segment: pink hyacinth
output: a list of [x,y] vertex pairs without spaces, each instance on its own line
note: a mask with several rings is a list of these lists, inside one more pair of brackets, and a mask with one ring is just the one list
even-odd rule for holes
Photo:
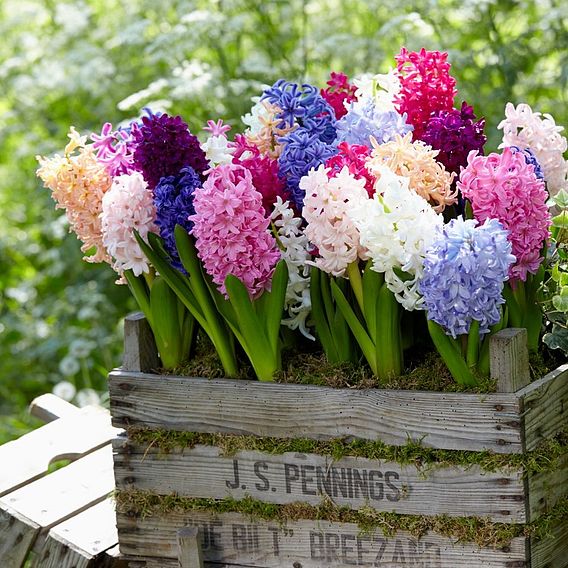
[[395,56],[401,88],[395,99],[396,108],[400,114],[407,114],[407,122],[414,126],[413,139],[420,139],[433,111],[450,111],[453,107],[453,102],[457,91],[455,87],[456,81],[449,73],[451,65],[447,61],[447,52],[427,51],[423,48],[418,52],[410,52],[403,46],[399,55]]
[[322,96],[334,110],[335,116],[338,120],[347,113],[346,105],[356,100],[355,92],[358,87],[350,84],[348,78],[344,73],[330,72],[330,78],[327,82],[328,88],[319,90]]
[[226,295],[225,278],[230,274],[236,276],[245,284],[251,297],[256,297],[265,289],[269,289],[274,268],[280,257],[276,242],[268,229],[270,221],[264,214],[261,195],[254,187],[251,173],[242,166],[233,164],[224,164],[210,170],[207,179],[201,188],[196,189],[194,196],[195,215],[190,216],[190,220],[194,222],[192,233],[196,239],[196,248],[207,272],[222,293]]
[[517,260],[510,270],[510,278],[525,281],[528,273],[536,273],[543,259],[541,253],[544,241],[548,238],[551,219],[546,203],[547,195],[544,182],[536,177],[533,165],[527,164],[522,152],[515,152],[506,147],[502,154],[492,153],[487,156],[479,156],[474,150],[469,154],[467,167],[462,170],[457,186],[463,196],[471,202],[475,218],[482,223],[487,219],[497,219],[509,232],[509,239],[512,245],[512,254],[516,256]]
[[365,179],[365,188],[370,197],[374,194],[374,186],[376,179],[369,171],[366,166],[366,162],[369,156],[371,151],[369,147],[355,144],[349,144],[345,141],[337,145],[338,153],[330,158],[325,163],[325,167],[329,169],[328,174],[329,178],[337,176],[346,165],[349,171],[356,179]]

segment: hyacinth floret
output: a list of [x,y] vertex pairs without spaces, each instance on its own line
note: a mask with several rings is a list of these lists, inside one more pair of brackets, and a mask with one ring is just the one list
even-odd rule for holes
[[526,163],[532,165],[534,169],[536,177],[541,180],[544,180],[544,173],[540,164],[534,153],[528,148],[520,148],[516,146],[510,146],[511,150],[515,153],[520,151],[524,156]]
[[349,215],[349,211],[357,203],[369,201],[365,185],[365,180],[352,175],[346,165],[335,177],[329,177],[329,170],[322,165],[316,170],[311,170],[300,182],[300,186],[305,193],[304,207],[302,214],[307,223],[305,233],[310,242],[318,249],[319,255],[313,263],[318,268],[335,276],[342,276],[349,265],[359,259],[367,259],[365,247],[360,245],[359,233]]
[[231,163],[233,158],[233,149],[227,137],[227,133],[232,128],[228,125],[224,124],[222,118],[217,121],[209,120],[207,126],[202,129],[209,133],[209,135],[206,141],[200,145],[211,167],[221,164]]
[[81,251],[85,253],[94,247],[95,253],[83,258],[88,262],[111,262],[111,258],[103,245],[100,216],[103,196],[110,188],[112,181],[105,166],[97,159],[93,145],[86,142],[87,137],[81,135],[71,126],[68,136],[70,140],[65,149],[63,156],[56,154],[53,158],[36,157],[40,165],[36,175],[41,178],[46,188],[50,189],[57,208],[64,210],[70,226],[70,232],[74,232],[82,243]]
[[267,155],[262,155],[257,147],[249,142],[247,138],[243,135],[237,134],[232,145],[233,159],[233,163],[242,165],[251,173],[253,184],[256,190],[262,195],[263,205],[266,214],[270,215],[278,196],[285,200],[289,198],[289,194],[284,180],[279,174],[278,161]]
[[293,202],[298,209],[302,209],[305,192],[300,185],[300,180],[312,169],[316,168],[337,152],[331,145],[323,143],[316,134],[310,133],[307,129],[300,127],[279,140],[283,147],[278,163],[280,174],[285,180]]
[[468,333],[474,320],[479,322],[479,331],[481,335],[488,333],[491,326],[499,322],[501,315],[500,306],[505,302],[502,295],[504,283],[508,278],[510,266],[515,262],[515,257],[511,253],[511,244],[508,239],[508,231],[495,219],[486,219],[482,226],[475,219],[464,220],[460,217],[439,228],[435,240],[427,250],[424,262],[424,273],[419,284],[419,289],[424,301],[422,308],[428,311],[428,318],[442,326],[448,335],[455,337]]
[[334,177],[339,174],[344,167],[347,167],[350,173],[356,178],[365,180],[365,188],[370,197],[374,192],[374,187],[375,179],[366,167],[366,163],[367,159],[370,154],[370,147],[355,144],[351,145],[346,142],[341,142],[337,147],[337,153],[325,162],[329,177]]
[[443,224],[443,217],[436,213],[426,200],[409,189],[409,179],[396,174],[384,166],[379,166],[376,190],[373,198],[355,203],[349,210],[349,215],[359,232],[361,246],[366,248],[368,256],[372,261],[371,269],[384,274],[387,286],[406,310],[411,311],[420,307],[423,299],[418,292],[418,284],[423,272],[423,263],[427,249],[434,240],[436,228]]
[[113,130],[111,122],[108,122],[103,125],[100,135],[93,133],[89,136],[93,142],[93,146],[96,151],[97,159],[104,164],[108,172],[111,177],[128,173],[133,170],[133,158],[134,140],[130,129],[123,129]]
[[311,266],[308,264],[312,257],[309,248],[308,238],[302,228],[303,220],[295,214],[288,201],[283,201],[281,197],[277,196],[271,216],[271,220],[276,230],[279,243],[281,247],[281,254],[287,265],[289,276],[285,299],[285,309],[288,315],[281,323],[292,330],[298,329],[308,339],[315,340],[314,336],[310,333],[308,319],[311,313],[310,278]]
[[549,194],[554,195],[563,188],[568,190],[568,161],[563,158],[568,146],[568,140],[561,134],[563,127],[557,126],[552,115],[532,111],[531,107],[527,104],[522,103],[516,107],[508,101],[505,108],[505,118],[497,127],[503,130],[503,141],[499,148],[511,146],[530,149],[536,157],[543,171]]
[[395,173],[409,179],[409,187],[419,195],[433,204],[436,212],[442,212],[446,206],[451,205],[457,202],[457,190],[452,190],[452,184],[455,174],[448,172],[441,163],[436,160],[438,152],[420,140],[412,141],[410,132],[403,137],[396,135],[394,140],[381,145],[372,138],[373,149],[366,165],[375,177],[379,177],[383,167],[387,167]]
[[447,61],[448,54],[446,52],[428,51],[423,48],[418,52],[409,52],[404,46],[396,58],[401,89],[395,98],[395,103],[400,114],[407,114],[409,123],[413,125],[415,139],[422,139],[424,129],[434,111],[452,111],[454,99],[457,93],[455,80],[449,73],[451,65]]
[[151,189],[157,185],[162,177],[178,174],[182,167],[191,166],[203,180],[203,174],[209,167],[208,161],[197,137],[191,134],[187,125],[180,116],[170,116],[166,114],[142,117],[142,125],[133,132],[135,144],[134,155],[134,168],[142,172]]
[[460,109],[443,110],[433,112],[425,128],[421,139],[435,150],[439,151],[437,160],[443,164],[447,171],[459,174],[460,167],[467,165],[467,157],[470,151],[476,150],[479,154],[483,154],[483,147],[486,141],[484,133],[485,119],[477,119],[471,106],[464,101]]
[[327,88],[319,90],[321,95],[333,109],[335,116],[338,120],[347,113],[347,105],[356,100],[355,94],[356,86],[350,84],[347,75],[331,71],[330,78],[327,82]]
[[142,175],[138,171],[114,177],[111,188],[103,195],[101,218],[103,243],[114,260],[112,264],[113,269],[121,276],[125,270],[132,270],[135,276],[150,272],[150,267],[147,260],[134,236],[135,229],[146,242],[148,233],[158,231],[155,221],[156,212],[152,199],[152,194]]
[[261,100],[266,100],[281,109],[277,116],[280,120],[279,128],[292,127],[296,124],[303,127],[327,144],[332,143],[336,136],[335,126],[336,118],[332,108],[321,95],[316,87],[308,84],[303,84],[301,87],[297,84],[289,82],[280,78],[274,85],[264,91]]
[[153,194],[153,200],[156,210],[156,223],[159,228],[159,233],[164,242],[164,246],[170,257],[171,264],[178,270],[183,271],[176,245],[174,232],[176,225],[180,225],[190,232],[194,224],[188,218],[195,213],[193,202],[195,190],[202,185],[201,179],[190,166],[185,166],[177,175],[163,177],[155,188]]
[[404,135],[413,130],[412,125],[406,123],[406,115],[400,115],[396,110],[384,111],[378,110],[374,102],[369,99],[363,104],[353,104],[343,118],[336,123],[337,136],[336,141],[367,146],[371,148],[371,137],[381,144],[391,141],[397,134]]
[[193,203],[196,213],[189,218],[194,224],[192,233],[196,240],[196,247],[205,269],[221,292],[226,295],[225,282],[227,275],[231,274],[240,279],[247,288],[251,297],[256,297],[270,287],[272,275],[276,264],[281,256],[274,238],[268,229],[270,221],[264,214],[261,195],[254,187],[250,172],[242,166],[233,164],[224,164],[210,170],[207,179],[202,186],[195,191]]
[[391,69],[388,73],[371,75],[367,74],[353,80],[356,87],[355,96],[357,100],[355,106],[360,104],[364,105],[370,100],[374,105],[376,112],[383,112],[396,111],[395,99],[399,92],[401,87],[397,69]]
[[512,253],[516,258],[516,262],[511,266],[510,275],[511,280],[526,280],[528,273],[536,273],[542,261],[541,250],[549,236],[551,218],[546,203],[548,196],[544,182],[536,177],[534,166],[526,162],[524,154],[505,147],[502,154],[492,153],[487,156],[480,156],[472,151],[468,157],[468,165],[461,172],[457,185],[463,196],[471,202],[475,218],[482,222],[489,218],[497,219],[509,233],[509,239],[512,245]]

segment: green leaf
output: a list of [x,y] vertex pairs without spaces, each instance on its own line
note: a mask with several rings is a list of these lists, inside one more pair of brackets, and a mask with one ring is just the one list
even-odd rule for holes
[[551,349],[559,349],[563,351],[568,356],[568,330],[564,327],[555,324],[552,328],[552,332],[544,335],[543,340],[546,345]]
[[146,283],[141,275],[136,277],[132,271],[133,270],[126,270],[124,274],[131,292],[135,299],[141,311],[143,312],[151,326],[152,315],[151,313],[149,293]]
[[260,314],[266,326],[267,336],[270,342],[273,352],[276,353],[278,349],[279,332],[283,313],[288,279],[288,270],[285,260],[280,260],[275,269],[272,280],[271,289],[270,293],[264,292],[262,296],[267,295],[263,310]]
[[164,279],[159,277],[154,280],[150,294],[150,301],[152,314],[153,330],[159,343],[160,356],[163,364],[166,368],[172,368],[181,363],[181,344],[180,323],[178,317],[178,301],[175,294]]
[[377,339],[377,301],[380,289],[384,282],[384,276],[371,268],[371,260],[366,265],[363,275],[363,294],[364,316],[366,323],[367,329],[372,340],[376,343]]
[[553,296],[552,303],[555,309],[564,313],[568,312],[568,288],[564,288],[561,294]]
[[311,313],[315,328],[316,333],[321,343],[327,358],[331,362],[338,362],[338,355],[336,351],[335,345],[327,318],[322,295],[322,285],[321,280],[326,277],[318,268],[312,267],[310,277],[310,296],[312,309]]

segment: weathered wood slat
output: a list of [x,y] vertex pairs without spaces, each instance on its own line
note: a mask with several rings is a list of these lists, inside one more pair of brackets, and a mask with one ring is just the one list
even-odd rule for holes
[[299,453],[275,455],[253,451],[242,451],[231,457],[223,457],[217,447],[204,446],[162,454],[157,449],[134,445],[120,437],[113,442],[115,449],[115,471],[117,487],[147,490],[163,495],[174,494],[182,496],[219,499],[226,497],[241,499],[248,495],[265,502],[286,504],[300,501],[314,505],[319,505],[325,495],[339,506],[348,506],[354,509],[369,506],[378,510],[408,514],[464,516],[486,516],[497,522],[525,522],[524,486],[522,471],[489,473],[477,467],[438,467],[424,470],[391,462],[347,457],[336,462],[328,456]]
[[[107,499],[51,529],[42,549],[34,559],[33,568],[92,568],[99,563],[95,560],[105,551],[115,546],[118,541],[118,537],[115,523],[114,504],[111,499]],[[113,562],[112,557],[101,557],[101,563],[109,565]]]
[[527,344],[527,330],[523,328],[506,328],[491,336],[489,345],[491,377],[497,380],[497,391],[502,392],[516,392],[530,383],[530,377],[529,358]]
[[45,474],[51,462],[58,459],[74,459],[98,449],[108,442],[121,431],[111,426],[108,411],[91,407],[87,407],[80,410],[77,415],[58,419],[44,426],[0,447],[0,464],[10,464],[10,467],[0,467],[0,497],[40,477]]
[[40,530],[39,525],[21,515],[16,511],[7,507],[3,510],[0,510],[0,565],[3,568],[20,568],[27,557]]
[[425,446],[445,449],[490,450],[501,453],[515,453],[521,451],[519,404],[515,394],[504,393],[484,395],[413,391],[336,389],[316,386],[264,383],[254,381],[218,380],[185,377],[161,376],[115,370],[110,375],[111,406],[114,425],[121,427],[131,425],[156,428],[203,432],[220,432],[289,438],[300,437],[319,439],[342,438],[380,439],[389,444],[404,445],[409,439],[422,442]]
[[202,535],[202,548],[205,561],[268,568],[278,568],[295,565],[304,568],[336,568],[354,565],[365,568],[381,566],[392,568],[406,568],[419,565],[440,568],[470,568],[480,566],[498,568],[524,567],[526,538],[515,538],[506,549],[479,548],[471,544],[454,543],[451,539],[430,533],[418,540],[402,530],[391,537],[386,537],[379,531],[369,534],[362,534],[360,528],[353,524],[318,521],[294,521],[282,526],[277,522],[251,521],[247,516],[231,513],[216,515],[194,512],[189,514],[173,513],[165,517],[148,517],[144,519],[133,519],[119,513],[118,518],[121,550],[124,555],[156,556],[166,558],[176,558],[177,552],[176,534],[179,527],[187,525],[198,526]]
[[178,557],[178,561],[181,568],[204,568],[200,541],[199,538],[199,529],[196,527],[183,527],[177,531]]
[[159,361],[157,349],[153,334],[148,322],[142,312],[137,312],[127,316],[124,321],[124,346],[123,369],[133,371],[148,372],[159,367]]
[[59,418],[74,416],[81,410],[76,406],[51,393],[47,393],[37,397],[30,403],[29,408],[30,414],[46,423],[51,422]]
[[516,393],[522,404],[524,420],[524,444],[527,451],[533,450],[540,442],[555,435],[567,426],[568,422],[568,364],[565,364]]
[[539,541],[531,541],[531,568],[568,568],[568,523],[558,525],[551,531],[551,535]]

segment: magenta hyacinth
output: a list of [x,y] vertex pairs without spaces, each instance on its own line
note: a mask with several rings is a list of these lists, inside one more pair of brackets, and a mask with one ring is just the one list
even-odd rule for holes
[[509,148],[505,148],[502,154],[492,153],[487,156],[480,156],[473,152],[469,154],[467,167],[462,170],[457,186],[463,196],[471,202],[475,218],[482,222],[490,218],[498,219],[509,232],[509,239],[512,245],[512,253],[517,259],[510,269],[510,279],[526,281],[528,273],[536,273],[543,259],[541,253],[545,241],[549,236],[551,218],[546,203],[548,196],[544,182],[538,178],[532,164],[527,164],[524,155]]
[[273,270],[281,255],[276,242],[269,230],[269,219],[265,216],[262,201],[262,196],[254,187],[251,174],[246,168],[235,164],[224,164],[212,169],[202,187],[195,191],[193,204],[196,214],[189,217],[194,224],[192,233],[195,238],[199,257],[203,262],[205,269],[223,294],[226,294],[225,279],[229,274],[236,276],[245,284],[251,297],[255,297],[270,287]]
[[208,169],[208,161],[196,136],[191,134],[187,125],[180,116],[173,117],[166,114],[142,117],[142,125],[133,132],[135,143],[133,162],[134,168],[141,171],[150,188],[153,189],[159,182],[162,177],[177,175],[184,166],[191,166],[202,179],[204,179],[203,172]]

